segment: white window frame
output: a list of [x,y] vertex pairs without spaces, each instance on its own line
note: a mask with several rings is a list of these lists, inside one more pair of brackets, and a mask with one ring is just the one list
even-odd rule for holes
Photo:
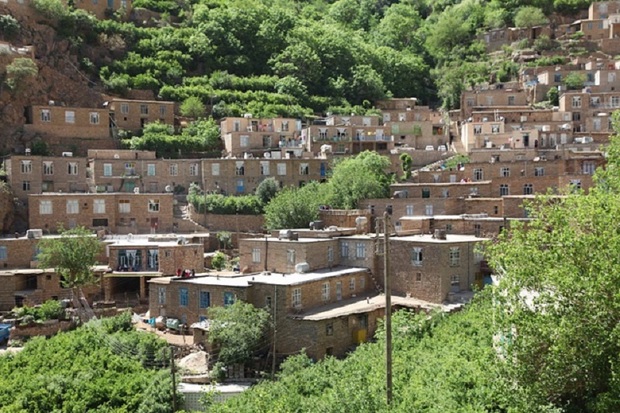
[[67,170],[68,175],[78,175],[79,172],[78,167],[78,163],[76,162],[69,162],[67,165]]
[[90,124],[97,125],[100,123],[100,119],[99,114],[98,112],[89,112],[89,120]]
[[239,138],[239,143],[240,147],[244,148],[250,146],[250,137],[247,135],[241,135]]
[[158,304],[161,305],[165,305],[166,303],[166,287],[158,287]]
[[278,163],[277,166],[277,173],[279,176],[283,176],[287,174],[287,170],[286,163]]
[[413,265],[416,266],[422,266],[423,264],[423,248],[421,247],[413,247],[412,250],[411,260]]
[[178,176],[178,164],[176,163],[172,163],[170,164],[169,165],[169,175],[172,176]]
[[260,161],[260,174],[264,176],[266,176],[270,175],[270,162],[268,161]]
[[71,199],[66,201],[66,213],[69,214],[79,214],[79,201],[74,199]]
[[510,189],[508,184],[500,184],[500,188],[499,186],[500,192],[500,196],[509,196],[510,194]]
[[129,105],[126,103],[121,103],[120,106],[120,112],[123,114],[128,114],[129,112]]
[[70,110],[66,110],[65,113],[65,123],[74,124],[75,122],[75,111]]
[[148,164],[147,165],[147,176],[156,176],[156,164],[150,163]]
[[450,247],[449,254],[449,265],[452,267],[459,266],[460,264],[460,247]]
[[93,202],[93,213],[96,214],[105,214],[105,199],[94,199]]
[[536,177],[540,177],[545,175],[545,171],[544,167],[535,167],[534,172],[534,176]]
[[131,213],[131,202],[128,200],[119,200],[118,203],[118,209],[119,213]]
[[510,168],[508,167],[502,167],[500,170],[500,176],[503,177],[510,177]]
[[48,215],[53,213],[53,208],[52,201],[50,200],[40,200],[39,205],[39,214],[42,215]]
[[158,213],[160,210],[160,203],[159,199],[149,199],[148,202],[148,212],[153,213]]
[[321,296],[323,301],[326,302],[330,300],[330,286],[329,282],[326,282],[322,284],[321,291]]
[[24,174],[31,174],[32,172],[32,161],[30,160],[23,160],[20,162],[21,168],[21,173]]
[[197,163],[190,163],[189,168],[189,175],[192,176],[198,176],[199,166],[199,164]]
[[299,173],[301,175],[309,175],[309,164],[307,163],[302,163],[300,164]]
[[302,304],[302,295],[301,288],[294,288],[292,292],[292,307],[295,308],[301,308]]
[[261,261],[261,249],[259,248],[253,248],[252,251],[252,262],[255,263],[260,263]]
[[349,258],[349,252],[350,254],[349,246],[349,242],[347,241],[342,241],[340,245],[340,253],[342,258]]
[[44,161],[43,164],[43,175],[53,175],[54,173],[54,166],[52,161]]
[[349,290],[351,291],[355,291],[356,283],[355,279],[353,276],[349,281]]
[[334,251],[333,246],[328,246],[327,251],[327,260],[329,264],[333,263],[334,259]]
[[214,176],[219,176],[220,174],[220,164],[218,163],[215,163],[211,164],[211,175]]
[[103,176],[112,176],[113,174],[113,165],[110,163],[104,163],[103,166]]
[[297,252],[293,249],[288,249],[287,252],[287,265],[292,266],[290,265],[295,265],[296,253]]
[[44,122],[51,122],[51,113],[49,109],[41,109],[40,113],[41,121]]
[[362,242],[357,242],[356,245],[356,259],[365,259],[366,257],[366,244]]

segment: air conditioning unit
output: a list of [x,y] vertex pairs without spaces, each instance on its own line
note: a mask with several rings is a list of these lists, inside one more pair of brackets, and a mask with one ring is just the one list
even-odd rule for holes
[[62,157],[73,157],[73,152],[62,152]]
[[29,229],[26,234],[28,239],[40,239],[43,237],[43,233],[42,229]]
[[118,154],[114,154],[114,159],[120,159],[120,155]]
[[308,263],[307,262],[303,262],[295,265],[295,271],[298,273],[305,273],[309,271],[310,269],[310,267]]

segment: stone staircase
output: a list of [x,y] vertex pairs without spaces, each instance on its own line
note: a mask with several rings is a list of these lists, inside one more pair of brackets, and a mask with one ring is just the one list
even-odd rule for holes
[[177,228],[177,232],[183,233],[202,232],[209,232],[208,228],[197,222],[193,219],[192,214],[193,208],[184,198],[183,200],[175,197],[175,203],[173,207],[173,218]]

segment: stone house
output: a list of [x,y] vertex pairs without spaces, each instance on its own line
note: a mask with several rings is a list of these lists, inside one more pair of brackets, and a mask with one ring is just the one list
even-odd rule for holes
[[62,193],[45,193],[29,195],[29,228],[38,228],[53,232],[59,224],[69,228],[80,226],[96,229],[105,229],[113,233],[167,233],[173,231],[173,195],[169,193],[150,194],[120,193],[76,193],[72,194]]
[[26,119],[25,130],[29,132],[62,136],[66,138],[72,137],[88,140],[92,140],[91,144],[98,144],[103,140],[110,138],[109,125],[109,111],[104,108],[92,108],[57,106],[52,104],[44,106],[36,105],[28,107],[26,111]]
[[587,91],[571,91],[563,94],[560,98],[559,106],[561,111],[565,111],[572,114],[573,126],[573,130],[578,137],[588,137],[590,142],[597,145],[608,143],[609,136],[613,131],[611,124],[611,116],[612,112],[620,107],[620,91],[612,91],[596,93],[590,93]]

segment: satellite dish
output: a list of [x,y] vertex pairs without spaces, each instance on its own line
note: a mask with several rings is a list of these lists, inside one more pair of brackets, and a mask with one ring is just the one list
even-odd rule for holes
[[166,185],[165,190],[165,192],[169,193],[173,192],[173,189],[171,185]]

